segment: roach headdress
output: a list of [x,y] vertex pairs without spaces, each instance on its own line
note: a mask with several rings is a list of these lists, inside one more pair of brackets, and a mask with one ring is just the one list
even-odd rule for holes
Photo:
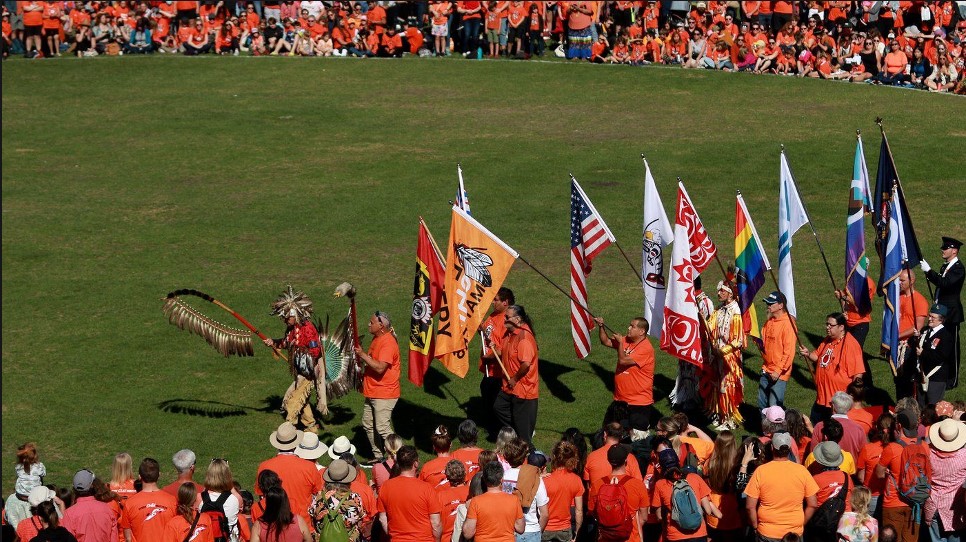
[[313,312],[313,302],[301,291],[295,291],[290,284],[285,291],[283,291],[272,305],[272,314],[284,319],[290,316],[295,316],[299,322],[303,322],[309,319]]

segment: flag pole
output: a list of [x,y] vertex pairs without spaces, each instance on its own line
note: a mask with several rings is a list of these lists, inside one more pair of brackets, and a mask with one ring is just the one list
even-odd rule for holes
[[[507,380],[511,379],[503,363],[501,358],[491,344],[490,349],[497,361],[503,373]],[[482,330],[480,332],[481,340],[484,345],[488,342]]]
[[[593,318],[597,316],[589,310],[585,305],[574,298],[571,294],[567,292],[546,275],[527,260],[522,255],[518,255],[518,259],[528,266],[559,291]],[[614,330],[605,324],[602,326],[613,334],[617,334]]]
[[[801,191],[798,186],[793,173],[791,176],[792,182],[799,195],[799,200],[802,204],[802,208],[805,212],[806,217],[816,243],[818,247],[831,282],[833,286],[833,291],[839,291],[823,248],[821,244],[807,209],[801,197]],[[781,151],[784,155],[785,146],[781,143]],[[789,171],[791,173],[790,168]]]

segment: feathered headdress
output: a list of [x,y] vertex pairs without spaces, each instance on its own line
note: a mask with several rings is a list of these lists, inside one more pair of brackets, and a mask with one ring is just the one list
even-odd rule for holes
[[295,316],[299,322],[307,321],[313,312],[313,302],[301,291],[294,291],[293,287],[289,285],[286,290],[282,292],[273,304],[271,314],[284,319],[290,316]]

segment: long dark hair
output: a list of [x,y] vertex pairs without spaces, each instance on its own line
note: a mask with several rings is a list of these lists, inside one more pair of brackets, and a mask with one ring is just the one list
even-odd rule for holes
[[513,309],[522,322],[526,324],[529,328],[531,333],[535,338],[535,331],[533,323],[530,317],[526,312],[522,305],[512,305],[507,309]]
[[264,513],[260,521],[267,525],[266,541],[273,539],[272,533],[274,532],[274,541],[278,541],[283,530],[293,522],[294,518],[290,506],[288,497],[285,491],[282,487],[272,487],[265,491],[266,504]]
[[197,498],[197,490],[195,486],[192,482],[184,482],[179,486],[177,498],[177,513],[183,517],[189,524],[193,522],[194,518],[194,508]]
[[59,525],[59,518],[56,506],[52,501],[43,501],[36,508],[36,514],[47,525],[47,529],[56,529]]

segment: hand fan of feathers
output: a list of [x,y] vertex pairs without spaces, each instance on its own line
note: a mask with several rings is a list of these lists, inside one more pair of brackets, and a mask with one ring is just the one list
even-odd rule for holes
[[333,330],[329,329],[328,318],[324,324],[317,318],[314,323],[319,331],[320,342],[322,349],[322,356],[319,361],[324,362],[326,393],[327,399],[338,399],[361,387],[362,371],[353,348],[353,335],[351,327],[351,320],[348,315]]

